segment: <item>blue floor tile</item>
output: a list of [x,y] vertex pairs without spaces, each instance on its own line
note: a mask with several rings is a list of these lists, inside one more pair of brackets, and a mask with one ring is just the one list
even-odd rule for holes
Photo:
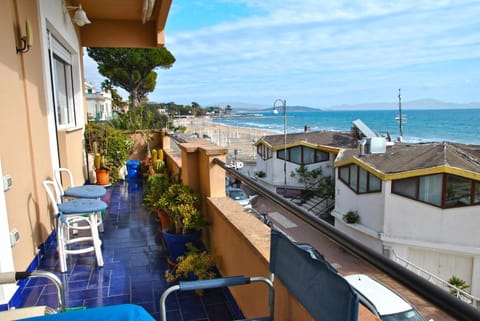
[[[68,272],[59,273],[58,257],[54,244],[45,250],[45,254],[37,268],[54,272],[61,279],[65,289],[68,307],[96,307],[129,303],[138,304],[144,307],[156,320],[160,320],[160,296],[169,285],[164,278],[165,271],[170,268],[167,259],[167,254],[164,250],[158,222],[142,208],[142,193],[143,181],[127,181],[115,184],[108,189],[108,207],[104,220],[104,231],[101,236],[104,267],[98,267],[93,253],[77,255],[68,260]],[[207,290],[201,297],[192,292],[171,294],[167,300],[166,305],[168,321],[223,321],[233,319],[231,305],[222,290]],[[44,304],[54,307],[58,305],[56,290],[52,284],[42,279],[31,279],[21,293],[22,306]]]

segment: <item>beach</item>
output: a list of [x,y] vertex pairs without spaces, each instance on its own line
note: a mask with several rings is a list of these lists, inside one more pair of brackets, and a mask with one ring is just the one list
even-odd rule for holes
[[255,160],[256,152],[255,142],[260,138],[266,135],[278,134],[277,132],[261,129],[223,125],[214,122],[207,115],[202,117],[179,118],[174,120],[174,127],[182,126],[186,127],[185,135],[202,139],[207,139],[220,146],[228,149],[228,162],[234,159],[246,162]]

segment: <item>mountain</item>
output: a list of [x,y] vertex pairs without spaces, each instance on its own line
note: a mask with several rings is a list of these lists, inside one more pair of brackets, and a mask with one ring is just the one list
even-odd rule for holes
[[[402,109],[453,109],[466,108],[464,109],[473,108],[480,108],[480,102],[464,103],[459,103],[445,102],[434,99],[419,99],[415,100],[402,102]],[[372,103],[352,105],[337,105],[326,108],[326,109],[331,110],[381,110],[398,109],[398,102],[386,102],[382,103]]]
[[[329,111],[356,110],[383,110],[398,109],[398,102],[377,102],[379,103],[349,104],[337,105],[326,107],[289,106],[287,104],[288,111],[293,112]],[[461,109],[480,108],[480,102],[462,103],[445,102],[434,99],[417,99],[419,100],[402,101],[402,109]],[[254,112],[260,112],[271,111],[273,107],[265,107],[265,105],[234,102],[235,103],[223,103],[218,106],[225,106],[230,105],[235,113],[241,113],[245,112],[249,113]],[[277,106],[281,114],[282,111],[282,107]]]

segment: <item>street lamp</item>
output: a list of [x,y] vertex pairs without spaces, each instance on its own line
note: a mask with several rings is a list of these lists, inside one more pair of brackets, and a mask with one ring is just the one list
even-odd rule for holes
[[274,101],[272,113],[274,114],[278,114],[278,109],[276,109],[277,103],[281,104],[283,108],[284,129],[284,188],[286,191],[287,179],[287,172],[286,168],[287,164],[287,134],[286,113],[286,100],[278,99]]

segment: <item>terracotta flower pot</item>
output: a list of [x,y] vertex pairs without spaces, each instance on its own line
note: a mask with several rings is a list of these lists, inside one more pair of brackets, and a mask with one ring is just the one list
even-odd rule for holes
[[162,232],[168,230],[171,222],[169,214],[163,210],[159,209],[154,210],[156,211],[157,217],[161,224],[161,228]]
[[110,183],[109,174],[109,170],[101,169],[97,170],[96,171],[96,177],[97,181],[96,184],[99,185],[109,185]]

